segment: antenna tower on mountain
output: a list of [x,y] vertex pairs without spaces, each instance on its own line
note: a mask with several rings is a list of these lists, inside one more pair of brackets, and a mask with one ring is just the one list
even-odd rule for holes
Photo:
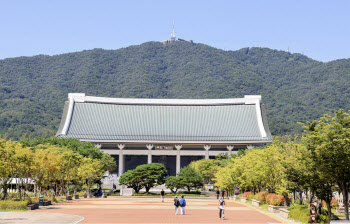
[[174,25],[174,20],[173,22],[173,26],[171,34],[171,36],[170,40],[166,40],[162,43],[165,45],[169,43],[173,43],[177,41],[176,38],[175,30]]
[[171,39],[170,40],[171,42],[175,42],[176,40],[176,38],[174,26],[174,20],[173,23],[173,27],[171,35]]

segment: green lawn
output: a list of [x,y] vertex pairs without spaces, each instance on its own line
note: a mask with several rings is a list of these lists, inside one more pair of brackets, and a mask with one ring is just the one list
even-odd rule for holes
[[266,203],[262,204],[261,203],[260,207],[266,210],[268,210],[268,204],[264,204]]

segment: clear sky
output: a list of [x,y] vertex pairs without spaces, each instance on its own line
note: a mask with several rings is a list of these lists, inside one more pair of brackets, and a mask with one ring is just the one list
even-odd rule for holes
[[157,1],[147,0],[140,1],[126,0],[40,0],[0,0],[0,59],[21,56],[30,56],[40,54],[52,55],[98,48],[111,49],[117,49],[150,41],[162,41],[170,38],[173,20],[175,21],[176,36],[183,39],[205,44],[225,50],[236,50],[246,47],[266,47],[285,51],[289,50],[293,53],[302,53],[313,59],[326,62],[337,59],[350,58],[350,1],[346,0],[245,0],[235,1],[213,0],[209,1],[205,0],[161,0]]

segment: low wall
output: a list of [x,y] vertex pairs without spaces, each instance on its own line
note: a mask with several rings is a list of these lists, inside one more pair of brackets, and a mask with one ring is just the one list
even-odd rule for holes
[[281,208],[280,210],[279,208],[279,213],[282,217],[286,218],[290,217],[289,216],[290,211],[286,209]]
[[127,188],[125,189],[121,189],[120,191],[120,195],[123,196],[133,196],[135,191],[133,191],[135,190],[131,188]]
[[248,199],[242,197],[241,200],[241,202],[247,203]]
[[285,209],[289,207],[283,206],[278,206],[268,205],[268,211],[275,213],[279,213],[280,208],[281,209]]
[[260,207],[261,203],[260,201],[252,199],[252,205],[256,207]]

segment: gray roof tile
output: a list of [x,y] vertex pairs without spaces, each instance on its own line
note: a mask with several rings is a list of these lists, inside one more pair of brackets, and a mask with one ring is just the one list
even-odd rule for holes
[[87,102],[75,102],[70,124],[65,137],[95,140],[118,140],[133,141],[137,140],[154,141],[257,141],[271,141],[272,139],[268,129],[265,114],[263,117],[265,130],[267,133],[267,137],[262,137],[258,125],[257,114],[255,105],[238,104],[226,105],[129,105]]

